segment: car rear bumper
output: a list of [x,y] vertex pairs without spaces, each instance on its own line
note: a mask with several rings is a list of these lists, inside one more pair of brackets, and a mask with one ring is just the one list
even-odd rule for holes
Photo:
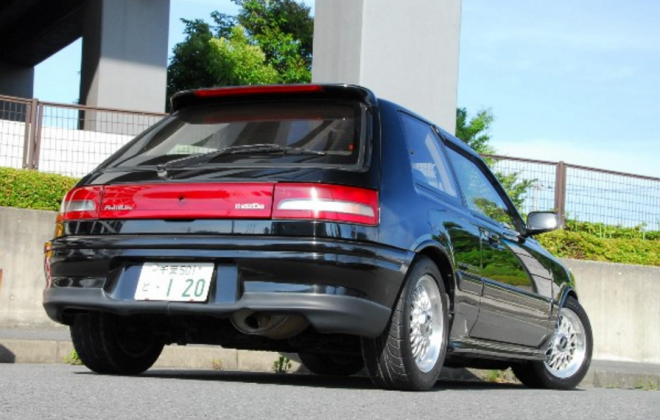
[[[119,235],[110,237],[67,237],[54,240],[49,254],[50,284],[44,292],[43,303],[49,318],[61,323],[70,323],[69,314],[85,311],[103,311],[119,315],[160,314],[164,316],[195,315],[226,318],[239,311],[246,310],[271,314],[296,314],[304,316],[318,332],[351,334],[366,337],[375,337],[383,331],[390,317],[392,307],[402,284],[408,257],[407,252],[378,245],[347,241],[294,238],[244,237],[123,237]],[[211,262],[215,264],[214,281],[207,302],[137,301],[134,296],[143,262],[182,261]]]

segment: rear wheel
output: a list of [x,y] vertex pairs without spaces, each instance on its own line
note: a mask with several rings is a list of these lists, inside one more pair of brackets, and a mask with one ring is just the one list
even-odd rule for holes
[[431,260],[421,256],[410,269],[389,323],[382,335],[374,339],[362,339],[363,358],[372,382],[381,388],[416,391],[430,389],[436,382],[444,361],[448,339],[448,300],[439,270]]
[[135,329],[134,324],[121,317],[103,313],[78,314],[70,328],[73,346],[84,365],[94,372],[105,374],[112,374],[135,375],[143,372],[150,368],[158,358],[164,346],[148,331]]
[[590,323],[586,313],[577,300],[572,297],[568,297],[563,308],[560,309],[559,316],[553,335],[550,339],[546,351],[546,361],[527,362],[514,365],[512,368],[517,378],[528,387],[566,390],[575,388],[583,379],[589,368],[592,354],[593,340]]
[[350,376],[359,372],[364,368],[364,364],[362,357],[349,355],[329,354],[298,353],[302,363],[309,371],[315,374],[322,375]]

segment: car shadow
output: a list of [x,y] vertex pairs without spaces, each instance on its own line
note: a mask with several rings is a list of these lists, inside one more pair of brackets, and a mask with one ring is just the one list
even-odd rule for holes
[[[152,369],[138,376],[142,378],[174,380],[212,381],[300,387],[338,389],[374,390],[378,388],[372,384],[369,378],[362,376],[345,377],[341,376],[323,376],[301,373],[290,373],[282,374],[263,372],[195,370],[181,369]],[[437,392],[450,390],[455,391],[464,391],[506,389],[525,389],[523,385],[508,383],[496,383],[472,381],[439,380],[429,392]],[[79,375],[97,375],[93,372],[86,371],[75,373]]]

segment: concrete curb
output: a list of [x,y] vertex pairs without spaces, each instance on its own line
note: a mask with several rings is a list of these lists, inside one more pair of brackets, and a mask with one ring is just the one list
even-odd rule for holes
[[[195,345],[183,346],[172,345],[165,348],[153,368],[177,368],[261,372],[274,372],[274,364],[282,355],[272,352],[225,349],[218,346]],[[654,390],[660,390],[660,365],[656,365],[602,361],[594,361],[589,372],[580,387],[597,387]],[[0,363],[66,363],[73,349],[71,340],[60,339],[36,339],[4,338],[0,336]],[[472,369],[456,369],[444,368],[441,375],[441,380],[517,383],[510,371],[502,372]],[[295,354],[286,354],[291,363],[288,372],[309,373],[300,363]],[[58,332],[46,337],[61,336],[64,332]]]

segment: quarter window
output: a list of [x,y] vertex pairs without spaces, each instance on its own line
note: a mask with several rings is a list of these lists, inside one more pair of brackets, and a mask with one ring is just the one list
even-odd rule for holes
[[430,126],[423,122],[411,116],[405,114],[401,114],[402,123],[407,141],[412,169],[415,182],[425,185],[454,197],[458,197],[457,192],[450,174],[437,137]]

